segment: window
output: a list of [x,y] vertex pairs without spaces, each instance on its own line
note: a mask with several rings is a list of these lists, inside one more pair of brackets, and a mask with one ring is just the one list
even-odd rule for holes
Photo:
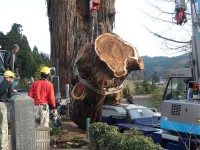
[[170,79],[167,85],[163,100],[179,100],[183,99],[182,100],[186,98],[186,84],[184,82],[184,78],[170,78]]
[[129,112],[130,118],[133,119],[140,118],[144,118],[153,117],[154,115],[153,111],[151,109],[147,108],[133,108],[135,109],[130,109]]

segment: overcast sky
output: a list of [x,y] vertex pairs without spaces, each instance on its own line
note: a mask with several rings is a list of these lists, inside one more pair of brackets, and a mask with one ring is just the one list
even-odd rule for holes
[[[172,53],[167,52],[162,50],[161,47],[164,43],[162,43],[163,41],[159,40],[147,31],[145,27],[147,27],[153,31],[160,33],[163,35],[168,34],[172,34],[173,37],[180,36],[177,34],[183,32],[183,27],[175,27],[177,32],[168,32],[172,27],[172,25],[165,25],[150,18],[145,15],[144,12],[148,13],[156,16],[161,14],[156,14],[155,10],[149,5],[147,3],[148,0],[137,0],[139,1],[131,0],[116,0],[116,16],[114,32],[118,34],[121,38],[125,40],[137,48],[140,56],[145,56],[143,55],[152,56],[172,56]],[[4,0],[0,6],[0,30],[5,34],[10,31],[11,27],[13,23],[22,24],[23,34],[28,38],[29,44],[32,49],[34,45],[38,47],[39,51],[50,53],[50,37],[48,23],[48,18],[46,12],[46,4],[45,0]],[[162,2],[162,6],[170,12],[173,12],[175,6],[170,6],[169,3]],[[160,3],[156,0],[157,4]]]

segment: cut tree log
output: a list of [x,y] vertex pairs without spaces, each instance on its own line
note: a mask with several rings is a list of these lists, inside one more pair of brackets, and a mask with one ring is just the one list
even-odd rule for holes
[[72,113],[72,120],[77,124],[80,129],[85,130],[86,128],[85,122],[86,118],[91,118],[91,123],[99,121],[101,115],[101,111],[102,105],[108,104],[113,105],[119,104],[122,97],[122,92],[123,82],[125,78],[131,71],[136,70],[140,70],[144,68],[144,64],[142,59],[139,56],[138,52],[135,47],[120,38],[117,34],[105,33],[96,38],[95,43],[87,43],[83,45],[77,55],[75,62],[79,74],[78,75],[79,81],[74,87],[71,94],[75,100]]
[[[106,63],[109,68],[111,69],[115,76],[120,78],[126,76],[128,73],[128,67],[127,69],[128,63],[131,63],[132,68],[133,70],[143,69],[144,66],[143,63],[138,62],[139,56],[137,50],[132,46],[128,43],[124,41],[118,36],[109,33],[105,33],[97,38],[95,42],[95,49],[96,53],[100,59],[101,60]],[[132,63],[134,62],[136,62],[136,63]],[[132,66],[134,64],[136,65]]]

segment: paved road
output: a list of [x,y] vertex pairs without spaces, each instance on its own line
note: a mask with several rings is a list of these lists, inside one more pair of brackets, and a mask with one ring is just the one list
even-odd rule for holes
[[[134,104],[138,104],[144,106],[148,106],[148,100],[150,96],[151,95],[133,95],[133,100]],[[124,97],[121,101],[121,103],[125,104],[129,104],[129,103]]]
[[26,96],[28,95],[28,90],[21,89],[17,89],[17,92],[23,95],[27,95]]

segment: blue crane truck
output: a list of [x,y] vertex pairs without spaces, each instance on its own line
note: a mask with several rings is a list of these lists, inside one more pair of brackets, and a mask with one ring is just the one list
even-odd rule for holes
[[[191,11],[192,29],[192,34],[191,43],[192,49],[190,55],[190,65],[188,68],[178,69],[171,72],[166,86],[161,105],[161,116],[159,122],[159,126],[149,125],[149,122],[138,123],[137,121],[127,122],[126,123],[126,119],[119,119],[118,117],[112,121],[108,115],[106,119],[104,113],[102,109],[102,121],[107,122],[112,125],[116,125],[120,128],[127,129],[138,129],[144,133],[144,135],[148,136],[152,138],[154,142],[160,144],[164,149],[173,150],[191,150],[200,149],[200,93],[199,89],[200,77],[200,21],[200,0],[190,0]],[[177,24],[181,26],[183,22],[186,23],[186,15],[185,11],[187,7],[186,6],[185,0],[175,0],[177,14],[176,16]],[[122,114],[121,118],[125,118]],[[190,88],[189,85],[193,85]],[[189,88],[191,89],[189,94]]]
[[[166,149],[172,150],[176,149],[181,150],[191,149],[189,150],[197,149],[200,144],[200,139],[199,135],[200,127],[198,124],[199,113],[200,109],[200,104],[198,100],[194,98],[190,99],[187,99],[187,82],[192,79],[191,68],[185,68],[181,69],[178,69],[171,71],[163,97],[163,100],[161,106],[161,114],[152,111],[152,109],[143,106],[132,104],[123,104],[115,106],[105,105],[102,108],[101,122],[108,123],[106,124],[117,126],[122,133],[124,130],[128,130],[135,129],[140,130],[144,135],[153,138],[154,142],[159,144]],[[192,81],[195,85],[197,82]],[[195,94],[194,97],[198,97]]]

